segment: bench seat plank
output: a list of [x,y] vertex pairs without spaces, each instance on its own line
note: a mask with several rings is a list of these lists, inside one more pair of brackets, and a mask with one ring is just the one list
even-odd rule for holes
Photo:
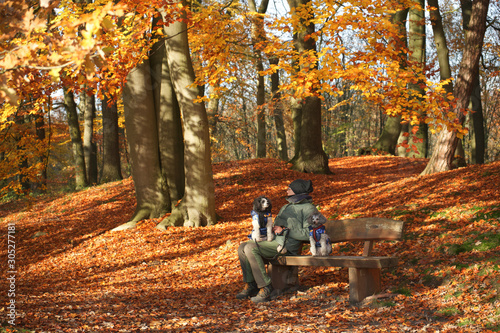
[[278,264],[289,266],[321,266],[338,267],[361,268],[384,268],[397,266],[398,262],[398,258],[394,257],[382,257],[372,256],[368,257],[350,256],[320,256],[316,257],[310,256],[284,256],[277,259]]

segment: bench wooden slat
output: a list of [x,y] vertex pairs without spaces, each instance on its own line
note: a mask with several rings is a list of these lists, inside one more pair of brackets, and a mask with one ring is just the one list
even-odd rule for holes
[[363,256],[370,256],[373,249],[374,241],[372,240],[367,240],[369,241],[365,241],[364,246],[363,252]]
[[397,266],[399,260],[395,257],[382,257],[372,256],[368,257],[350,256],[326,256],[322,257],[320,256],[316,257],[310,256],[285,256],[277,258],[280,265],[295,266],[318,266],[341,267],[364,268],[384,268]]
[[398,221],[385,218],[369,217],[362,218],[339,220],[330,220],[325,223],[326,233],[330,236],[332,243],[347,241],[358,241],[377,240],[400,240],[403,233],[404,224],[402,221]]

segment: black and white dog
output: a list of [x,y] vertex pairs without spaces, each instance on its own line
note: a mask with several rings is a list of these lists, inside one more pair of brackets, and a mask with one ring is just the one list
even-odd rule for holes
[[271,211],[272,206],[270,199],[264,196],[259,196],[254,200],[253,205],[253,210],[251,211],[252,221],[252,225],[253,229],[251,233],[248,237],[253,240],[258,242],[266,240],[271,241],[274,235],[272,229],[273,225],[273,221]]
[[315,212],[308,217],[309,227],[310,232],[309,236],[310,242],[310,251],[313,256],[326,256],[332,253],[332,246],[331,241],[329,237],[325,231],[325,227],[324,223],[327,221],[326,217],[319,212]]

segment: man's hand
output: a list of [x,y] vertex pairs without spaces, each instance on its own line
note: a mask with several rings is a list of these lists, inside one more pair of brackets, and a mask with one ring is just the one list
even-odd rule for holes
[[273,226],[273,230],[276,235],[280,235],[284,230],[285,228],[281,226]]

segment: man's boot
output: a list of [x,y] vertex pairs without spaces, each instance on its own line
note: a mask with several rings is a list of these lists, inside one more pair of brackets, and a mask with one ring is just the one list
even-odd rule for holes
[[251,301],[255,303],[258,303],[267,302],[271,300],[271,294],[273,290],[272,284],[269,284],[268,286],[261,288],[257,295],[255,297],[251,297]]
[[249,282],[243,290],[236,295],[236,298],[239,299],[246,299],[257,295],[259,291],[259,290],[256,283],[254,282]]

